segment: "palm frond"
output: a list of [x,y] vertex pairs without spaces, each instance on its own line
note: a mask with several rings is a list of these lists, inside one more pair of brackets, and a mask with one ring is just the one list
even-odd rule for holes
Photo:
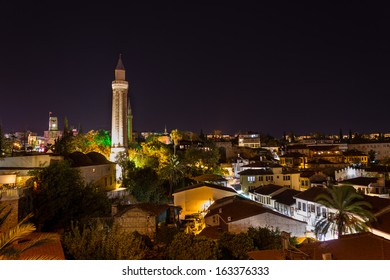
[[36,226],[31,223],[23,224],[19,223],[18,225],[12,228],[7,232],[0,234],[0,254],[9,246],[18,241],[26,237],[37,229],[34,227]]

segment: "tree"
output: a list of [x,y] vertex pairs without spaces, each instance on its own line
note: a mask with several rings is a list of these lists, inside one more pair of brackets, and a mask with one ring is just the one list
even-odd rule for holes
[[75,145],[74,136],[71,131],[64,131],[63,135],[60,138],[56,139],[55,140],[54,145],[54,149],[55,153],[62,155],[67,155],[75,151]]
[[153,140],[145,143],[141,143],[140,146],[133,149],[129,149],[129,158],[134,162],[136,166],[141,168],[145,167],[149,167],[157,171],[167,164],[172,154],[168,146],[162,143],[155,138]]
[[172,130],[170,134],[170,138],[173,140],[174,146],[174,155],[176,155],[176,148],[179,144],[179,142],[183,137],[182,133],[177,129],[173,129],[175,130]]
[[175,260],[216,260],[218,256],[218,248],[216,243],[212,240],[202,236],[182,233],[177,233],[168,248],[168,258]]
[[[43,236],[31,242],[18,244],[22,240],[28,236],[37,229],[34,224],[28,221],[32,215],[30,214],[23,219],[15,226],[4,232],[0,232],[0,261],[5,259],[12,260],[19,259],[21,254],[31,248],[39,246],[43,244],[51,241],[51,239]],[[11,212],[11,210],[9,210],[0,217],[0,228],[7,218]],[[43,256],[34,256],[33,259],[47,259],[47,257]],[[0,215],[6,208],[0,205]]]
[[100,220],[96,220],[88,225],[80,226],[80,224],[72,224],[71,230],[66,232],[64,235],[63,242],[66,254],[71,258],[77,260],[136,260],[147,259],[152,250],[152,244],[150,240],[147,236],[139,234],[138,232],[124,233],[115,228],[111,228]]
[[103,154],[107,158],[109,158],[111,150],[111,140],[108,131],[104,130],[91,130],[85,134],[81,133],[77,134],[73,139],[73,148],[72,152],[77,151],[84,152],[82,153],[97,152]]
[[85,184],[78,170],[71,167],[67,160],[52,164],[41,170],[32,172],[33,178],[28,182],[33,188],[33,199],[34,215],[40,230],[52,230],[69,226],[71,221],[81,219],[82,217],[98,215],[109,211],[109,204],[107,196],[103,193],[98,192],[94,186]]
[[344,138],[343,133],[341,128],[340,127],[339,134],[339,142],[342,143]]
[[177,156],[173,155],[170,159],[167,165],[166,165],[161,169],[160,174],[162,178],[168,180],[169,184],[169,197],[171,197],[174,189],[183,179],[184,177],[184,165],[179,161]]
[[335,210],[335,213],[329,213],[329,216],[321,219],[316,223],[315,230],[317,237],[325,236],[329,232],[336,234],[340,237],[345,234],[348,233],[367,231],[369,223],[376,219],[370,210],[371,206],[368,202],[363,200],[363,196],[357,192],[352,186],[334,186],[334,187],[326,189],[326,193],[321,194],[316,198],[316,202],[321,204],[331,209]]
[[281,234],[279,230],[279,229],[274,230],[267,227],[260,227],[256,228],[252,227],[249,227],[247,232],[248,236],[252,239],[255,247],[255,249],[259,250],[276,249],[280,249],[282,245]]
[[243,233],[235,234],[224,232],[220,237],[218,244],[219,249],[221,253],[221,259],[237,259],[242,260],[249,259],[247,252],[255,249],[254,245],[253,240],[249,237],[247,233]]
[[153,202],[157,203],[162,202],[167,200],[165,192],[162,186],[162,182],[159,177],[155,170],[149,167],[141,168],[135,167],[134,163],[130,163],[126,172],[123,178],[123,184],[130,192],[134,196],[137,201],[142,202]]
[[376,152],[375,151],[371,149],[371,150],[368,151],[369,163],[370,161],[370,163],[374,161],[376,156]]
[[196,176],[203,174],[218,174],[222,175],[222,171],[220,167],[219,162],[220,156],[219,151],[211,142],[208,146],[202,147],[191,147],[186,150],[184,156],[184,162],[190,169],[187,174],[189,177]]

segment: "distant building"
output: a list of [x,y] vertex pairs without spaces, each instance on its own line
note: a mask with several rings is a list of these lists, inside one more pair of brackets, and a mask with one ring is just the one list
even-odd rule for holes
[[378,160],[382,160],[385,158],[390,157],[390,142],[373,142],[369,143],[354,143],[348,144],[349,149],[355,149],[367,155],[372,151],[375,153],[375,159]]
[[58,139],[62,137],[62,131],[59,130],[59,126],[57,117],[53,117],[52,114],[52,112],[49,112],[49,126],[47,131],[44,131],[44,138],[47,146],[48,145],[49,146],[54,144],[56,139]]
[[361,193],[368,195],[377,196],[387,198],[389,197],[390,185],[390,181],[386,180],[382,177],[377,178],[375,177],[354,177],[356,178],[352,178],[344,180],[337,182],[341,185],[350,185],[354,187],[355,189]]
[[260,136],[259,134],[240,134],[238,137],[238,146],[240,147],[259,148],[261,147]]
[[260,186],[269,184],[273,184],[290,188],[297,190],[300,190],[300,172],[293,170],[284,168],[280,165],[270,163],[258,162],[243,166],[244,170],[239,173],[240,178],[240,182],[242,189],[243,193],[248,194],[249,191],[254,189]]

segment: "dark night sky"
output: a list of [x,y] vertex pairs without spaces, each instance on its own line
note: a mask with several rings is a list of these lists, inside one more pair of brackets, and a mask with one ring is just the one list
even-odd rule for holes
[[384,5],[336,1],[311,1],[317,4],[290,4],[279,1],[101,1],[88,4],[84,1],[74,4],[68,1],[5,1],[0,6],[0,119],[4,132],[31,130],[41,134],[47,129],[49,111],[59,118],[61,129],[65,115],[71,125],[81,126],[85,132],[91,129],[111,129],[111,85],[119,53],[123,55],[134,117],[134,129],[138,131],[162,131],[165,125],[170,129],[211,132],[216,129],[229,133],[248,130],[280,137],[284,131],[305,135],[315,131],[338,134],[340,128],[347,134],[350,128],[355,132],[390,132],[389,121],[390,10]]

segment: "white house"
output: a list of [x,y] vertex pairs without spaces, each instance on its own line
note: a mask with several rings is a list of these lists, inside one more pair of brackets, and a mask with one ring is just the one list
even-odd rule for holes
[[271,229],[289,232],[293,236],[301,237],[305,235],[306,225],[304,222],[298,221],[278,213],[255,202],[240,196],[231,196],[218,200],[212,205],[210,206],[205,218],[206,225],[210,227],[214,227],[226,232],[235,233],[246,232],[249,227],[266,227]]

